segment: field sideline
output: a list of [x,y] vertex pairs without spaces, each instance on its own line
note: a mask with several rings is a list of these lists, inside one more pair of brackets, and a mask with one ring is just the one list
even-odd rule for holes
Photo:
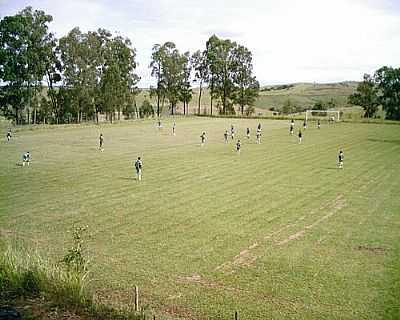
[[[157,130],[155,121],[126,122],[112,125],[69,127],[17,131],[11,142],[0,140],[0,237],[4,239],[18,238],[43,255],[59,260],[71,244],[69,231],[73,226],[88,225],[91,236],[88,245],[91,261],[91,286],[97,290],[99,299],[123,305],[132,301],[132,286],[139,285],[142,304],[165,318],[209,319],[231,319],[234,311],[238,311],[242,319],[394,319],[399,315],[400,281],[400,126],[340,123],[331,125],[322,122],[322,130],[317,130],[313,122],[305,132],[303,143],[299,146],[296,136],[290,137],[288,121],[260,120],[263,127],[262,145],[255,144],[255,133],[258,120],[199,118],[177,118],[177,136],[171,135],[172,119],[164,120],[162,130]],[[242,141],[241,155],[235,154],[233,141],[224,144],[223,133],[233,123]],[[136,181],[133,162],[139,154],[143,159],[143,181]],[[31,151],[32,160],[30,168],[17,165],[24,151]],[[337,155],[340,148],[345,151],[344,170],[337,169]],[[98,137],[101,131],[105,136],[105,152],[98,151]],[[200,147],[200,133],[206,131],[208,139],[204,148]],[[246,126],[252,129],[250,142],[244,137]]]

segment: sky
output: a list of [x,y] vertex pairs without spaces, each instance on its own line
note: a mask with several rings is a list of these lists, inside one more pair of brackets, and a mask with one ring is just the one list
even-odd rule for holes
[[117,35],[129,38],[136,49],[138,66],[137,72],[141,78],[139,87],[147,87],[155,83],[150,74],[149,65],[153,44],[173,41],[181,52],[189,51],[204,50],[207,39],[214,34],[221,38],[227,38],[247,47],[253,54],[254,74],[262,85],[302,82],[318,82],[323,83],[353,80],[358,81],[362,79],[364,73],[372,73],[383,65],[400,67],[400,0],[222,0],[132,0],[128,1],[116,0],[30,0],[0,0],[0,17],[15,14],[27,6],[42,10],[53,16],[53,21],[49,26],[50,31],[61,37],[77,26],[84,32],[104,28]]

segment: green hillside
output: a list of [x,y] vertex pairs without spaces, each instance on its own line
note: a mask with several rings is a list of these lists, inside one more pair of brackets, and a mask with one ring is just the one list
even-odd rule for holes
[[[319,101],[327,102],[333,100],[338,108],[342,108],[347,107],[347,99],[356,89],[358,82],[342,82],[340,83],[324,84],[302,83],[283,85],[266,86],[261,88],[260,95],[255,104],[256,112],[265,115],[271,115],[268,111],[272,108],[279,111],[288,99],[292,104],[305,109],[310,107]],[[210,112],[209,108],[210,104],[210,97],[209,90],[205,89],[203,92],[201,103],[201,113]],[[191,114],[197,112],[198,106],[199,88],[193,89],[193,98],[189,105]],[[137,98],[137,104],[140,106],[145,98],[150,99],[153,105],[156,105],[156,100],[150,98],[148,89],[143,89]],[[163,112],[168,113],[168,103],[166,102]],[[183,105],[178,105],[178,112],[183,112]],[[217,103],[214,100],[214,107]]]

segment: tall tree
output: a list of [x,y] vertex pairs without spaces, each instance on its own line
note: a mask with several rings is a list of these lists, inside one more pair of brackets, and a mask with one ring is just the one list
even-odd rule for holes
[[394,120],[400,120],[400,68],[394,68],[385,66],[376,71],[374,78],[377,85],[380,90],[380,95],[379,100],[383,107],[386,112],[386,118]]
[[59,44],[61,52],[61,58],[63,63],[64,73],[63,71],[65,85],[70,89],[69,91],[72,97],[74,108],[75,118],[78,123],[82,121],[84,112],[87,115],[94,112],[94,97],[96,85],[96,62],[94,58],[94,52],[90,48],[88,42],[88,34],[84,34],[76,27],[69,32],[65,37],[61,38]]
[[194,81],[199,83],[199,87],[198,108],[198,114],[200,114],[201,101],[202,95],[203,84],[207,82],[208,81],[209,73],[209,69],[207,63],[207,53],[206,51],[200,52],[202,51],[198,50],[192,54],[192,62],[193,68],[195,72],[195,79]]
[[28,112],[30,112],[30,103],[34,95],[41,90],[41,83],[46,72],[46,63],[49,59],[48,55],[55,43],[52,34],[48,32],[48,24],[52,21],[52,17],[44,12],[36,10],[34,12],[31,7],[27,7],[16,15],[4,17],[0,22],[0,79],[5,84],[1,89],[2,107],[7,110],[9,106],[13,110],[12,117],[18,125],[20,122],[21,112],[24,107],[28,107]]
[[137,92],[136,86],[139,78],[135,73],[136,64],[135,59],[136,54],[135,50],[131,47],[131,43],[129,39],[124,39],[119,36],[108,41],[105,56],[104,74],[101,79],[101,86],[104,99],[104,104],[110,115],[110,120],[113,121],[113,114],[116,109],[118,112],[118,120],[120,120],[120,113],[127,105],[132,104],[132,98]]
[[163,76],[164,51],[164,49],[160,44],[156,44],[153,46],[150,66],[151,70],[151,75],[156,78],[156,88],[151,88],[151,95],[157,97],[157,117],[160,117],[160,104],[161,100],[165,95]]
[[[244,46],[239,45],[233,49],[233,54],[235,62],[233,73],[233,81],[236,87],[235,92],[233,96],[233,101],[240,106],[241,113],[243,116],[244,112],[245,106],[253,106],[255,101],[259,94],[260,85],[256,79],[253,75],[252,55],[250,51]],[[251,112],[245,112],[248,114]]]
[[207,62],[209,66],[210,76],[211,94],[212,98],[219,98],[222,103],[222,113],[234,113],[233,102],[233,96],[235,92],[234,75],[237,71],[238,64],[236,64],[234,50],[238,44],[229,40],[220,39],[214,35],[211,36],[206,45],[207,49]]
[[181,57],[182,69],[182,73],[180,87],[180,99],[183,103],[184,107],[184,115],[189,114],[189,102],[191,101],[193,93],[192,94],[191,84],[192,64],[192,60],[189,52],[185,52]]
[[359,83],[355,93],[349,96],[348,101],[350,104],[359,106],[363,107],[364,111],[365,111],[364,116],[369,118],[374,116],[378,109],[379,104],[378,91],[379,90],[375,83],[374,79],[368,74],[364,74],[363,82]]

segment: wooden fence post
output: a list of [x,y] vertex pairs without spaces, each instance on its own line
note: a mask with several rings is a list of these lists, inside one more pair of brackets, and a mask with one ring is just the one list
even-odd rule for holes
[[135,286],[135,311],[139,311],[139,293],[138,286]]

